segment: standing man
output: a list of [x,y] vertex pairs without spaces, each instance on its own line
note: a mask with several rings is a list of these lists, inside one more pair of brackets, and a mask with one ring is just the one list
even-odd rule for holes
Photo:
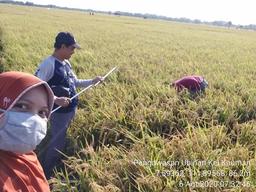
[[44,60],[40,65],[36,72],[36,76],[43,80],[47,82],[53,91],[55,95],[55,108],[59,105],[63,106],[51,115],[50,122],[51,139],[44,155],[44,159],[42,160],[42,164],[47,178],[49,179],[53,172],[53,168],[59,163],[61,158],[61,154],[56,150],[63,151],[65,147],[65,140],[67,129],[75,115],[78,102],[78,97],[72,100],[68,99],[72,97],[76,94],[76,87],[85,87],[103,80],[103,77],[98,76],[93,79],[83,80],[85,79],[78,79],[72,70],[71,64],[68,60],[70,59],[76,48],[80,50],[80,46],[76,42],[75,38],[71,33],[67,32],[61,32],[57,34],[55,39],[54,48],[55,48],[53,54]]

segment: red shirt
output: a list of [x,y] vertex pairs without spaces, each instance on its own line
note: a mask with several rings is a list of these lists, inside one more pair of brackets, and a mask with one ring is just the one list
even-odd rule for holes
[[16,191],[23,192],[50,192],[49,185],[46,179],[42,168],[35,153],[31,152],[26,154],[21,154],[21,155],[14,153],[0,150],[0,191],[5,192],[12,192]]
[[186,88],[190,90],[199,90],[200,88],[200,84],[203,80],[203,77],[201,76],[197,76],[193,75],[195,76],[186,76],[180,79],[175,81],[174,84],[174,85],[178,92],[179,91],[184,90],[182,89]]

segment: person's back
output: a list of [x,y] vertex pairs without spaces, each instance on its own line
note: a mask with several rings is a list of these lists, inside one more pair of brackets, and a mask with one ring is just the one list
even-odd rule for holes
[[201,76],[193,75],[189,76],[185,76],[180,79],[177,80],[172,83],[171,86],[175,87],[175,89],[179,92],[185,89],[186,89],[191,93],[197,93],[204,92],[206,87],[208,86],[208,84],[206,80]]

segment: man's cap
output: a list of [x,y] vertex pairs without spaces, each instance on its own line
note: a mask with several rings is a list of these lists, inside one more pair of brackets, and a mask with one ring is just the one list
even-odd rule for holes
[[62,32],[58,33],[58,34],[55,39],[55,44],[61,45],[64,44],[67,46],[71,46],[71,45],[75,47],[76,48],[81,49],[80,45],[77,43],[73,35],[71,34],[73,33],[67,32]]
[[51,111],[54,103],[54,96],[52,91],[48,84],[35,76],[27,73],[21,72],[12,71],[8,72],[5,72],[0,74],[0,108],[6,110],[11,109],[22,96],[27,92],[33,88],[42,85],[46,88],[48,97],[48,105],[49,111]]

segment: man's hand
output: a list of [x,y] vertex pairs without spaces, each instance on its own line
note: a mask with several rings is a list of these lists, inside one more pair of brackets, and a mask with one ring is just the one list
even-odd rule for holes
[[70,103],[71,102],[70,98],[66,97],[55,97],[54,103],[58,105],[63,107],[67,107]]
[[99,82],[100,82],[100,83],[104,81],[104,78],[100,76],[98,76],[96,77],[92,80],[93,85],[94,84],[95,84]]

